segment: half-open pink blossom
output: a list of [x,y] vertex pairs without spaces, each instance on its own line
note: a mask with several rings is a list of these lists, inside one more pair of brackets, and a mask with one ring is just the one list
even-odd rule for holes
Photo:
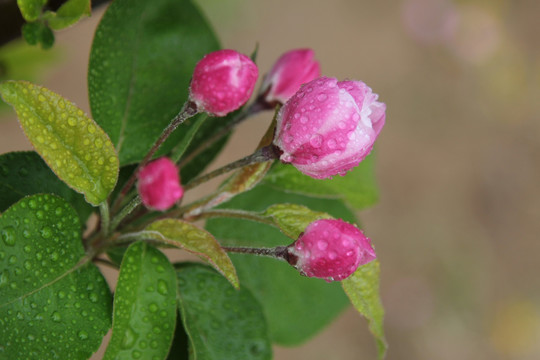
[[315,58],[315,52],[311,49],[294,49],[285,53],[278,59],[264,79],[261,89],[266,103],[271,104],[279,103],[283,104],[299,90],[301,85],[310,81],[320,76],[320,67],[319,63]]
[[329,281],[340,281],[348,277],[355,272],[358,267],[375,259],[376,255],[370,240],[355,226],[339,219],[322,219],[311,223],[293,244],[288,247],[288,261],[294,266],[305,276],[325,279]]
[[138,191],[144,205],[149,208],[162,211],[169,209],[172,206],[182,197],[184,191],[180,184],[178,169],[172,161],[166,157],[162,157],[149,163],[138,172]]
[[276,132],[274,143],[282,152],[280,158],[283,162],[290,163],[303,173],[314,178],[321,179],[328,178],[338,174],[343,175],[349,170],[359,164],[371,151],[374,143],[385,123],[385,104],[377,101],[378,97],[366,84],[360,81],[339,81],[335,78],[321,77],[306,84],[283,106],[278,114]]
[[198,110],[209,114],[213,116],[223,116],[241,107],[248,101],[252,94],[258,77],[258,68],[249,57],[234,50],[224,49],[207,54],[203,57],[195,67],[190,86],[190,100],[196,104]]

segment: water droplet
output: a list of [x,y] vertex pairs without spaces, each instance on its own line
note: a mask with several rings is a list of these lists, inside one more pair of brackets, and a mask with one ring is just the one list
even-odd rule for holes
[[328,245],[327,241],[321,240],[317,242],[317,246],[320,250],[324,250],[323,251],[327,249]]
[[64,291],[60,290],[57,294],[58,298],[62,299],[65,298],[66,294]]
[[45,214],[42,210],[38,210],[36,213],[36,218],[40,220],[43,220],[45,216]]
[[133,350],[132,353],[132,358],[135,359],[139,359],[141,356],[142,355],[140,351],[137,350]]
[[90,293],[89,296],[89,300],[94,303],[96,303],[98,300],[98,295],[95,293]]
[[124,333],[124,336],[122,340],[121,347],[125,349],[132,348],[135,343],[138,336],[132,329],[128,327]]
[[96,128],[93,124],[89,124],[87,128],[88,132],[91,134],[95,133],[96,129]]
[[42,237],[45,239],[47,239],[51,237],[52,235],[52,229],[48,227],[43,227],[40,232]]
[[21,167],[18,172],[20,176],[26,176],[30,173],[29,172],[26,168],[22,167]]
[[167,283],[163,280],[159,279],[161,280],[158,280],[157,287],[158,293],[162,294],[163,295],[167,295],[169,290],[168,287]]
[[322,144],[323,139],[321,135],[319,134],[314,134],[310,139],[310,144],[315,148],[319,148]]
[[61,207],[57,207],[55,210],[55,214],[59,216],[60,215],[62,214],[63,210]]
[[54,311],[51,316],[52,320],[55,322],[59,322],[61,321],[61,317],[60,313],[59,313],[56,311]]
[[77,122],[77,120],[73,117],[69,117],[68,120],[68,124],[73,127],[74,126],[76,126]]
[[327,142],[327,144],[328,148],[333,149],[337,146],[336,140],[334,139],[329,139]]
[[27,270],[31,270],[32,267],[32,263],[28,260],[27,259],[24,263],[24,268]]
[[78,336],[80,340],[84,340],[88,339],[89,336],[87,332],[83,330],[82,330],[78,332]]
[[10,256],[9,261],[10,264],[14,264],[17,263],[17,257],[15,255],[11,255],[13,256]]
[[293,136],[292,136],[288,134],[285,137],[285,142],[290,143],[294,140]]
[[327,96],[326,94],[320,94],[317,96],[317,100],[322,102],[326,101],[328,97]]
[[148,345],[146,341],[142,340],[139,343],[139,347],[142,349],[146,349]]
[[150,347],[154,349],[156,349],[158,345],[158,342],[156,340],[152,340],[150,343]]
[[158,309],[158,308],[157,304],[153,303],[152,302],[149,306],[149,308],[150,312],[155,313]]
[[2,230],[1,235],[2,238],[4,242],[7,246],[14,246],[15,244],[16,239],[15,238],[15,229],[11,226],[9,226]]
[[330,251],[328,254],[328,258],[331,260],[335,260],[337,258],[337,254],[333,251]]
[[303,115],[302,117],[301,115],[300,121],[302,124],[306,124],[308,121],[309,120],[307,116]]

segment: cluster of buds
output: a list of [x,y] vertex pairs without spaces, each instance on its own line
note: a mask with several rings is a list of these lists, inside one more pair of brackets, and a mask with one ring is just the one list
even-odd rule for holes
[[[304,174],[316,179],[330,178],[336,175],[343,175],[358,164],[371,152],[374,143],[385,123],[385,104],[377,101],[378,97],[364,82],[351,80],[341,81],[328,77],[321,77],[320,66],[311,49],[296,49],[281,55],[264,79],[255,102],[257,109],[270,109],[276,106],[281,106],[276,119],[276,126],[271,153],[285,163],[290,163]],[[342,280],[351,275],[361,265],[375,259],[375,253],[368,238],[355,226],[340,220],[319,220],[310,224],[296,241],[286,248],[285,259],[305,276],[336,280]],[[244,106],[251,97],[259,74],[257,66],[249,57],[234,50],[220,50],[206,55],[195,67],[189,90],[190,117],[194,113],[205,112],[211,116],[222,117]],[[142,201],[148,209],[166,211],[180,200],[184,191],[181,185],[176,165],[166,157],[143,165],[138,174],[138,190]]]

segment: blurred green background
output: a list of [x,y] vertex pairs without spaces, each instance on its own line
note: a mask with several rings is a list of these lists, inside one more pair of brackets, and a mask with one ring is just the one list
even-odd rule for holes
[[[385,322],[389,347],[388,360],[477,359],[540,359],[540,238],[540,0],[402,0],[386,1],[350,0],[321,1],[198,0],[225,46],[249,54],[259,42],[258,64],[263,74],[283,51],[308,46],[315,50],[325,75],[366,81],[387,105],[387,124],[377,143],[377,170],[381,192],[379,205],[359,214],[366,232],[372,238],[382,265],[382,297],[387,313]],[[36,81],[67,97],[89,112],[86,88],[86,69],[93,32],[103,12],[101,7],[90,18],[58,34],[53,54],[30,48],[16,51],[33,51],[48,64]],[[351,309],[311,341],[295,349],[275,348],[275,359],[375,359],[375,347],[365,322]],[[230,142],[229,151],[218,159],[216,166],[251,152],[271,117],[267,113],[243,125]],[[30,148],[11,111],[5,107],[0,110],[0,153]],[[0,58],[16,54],[15,49],[0,49]]]

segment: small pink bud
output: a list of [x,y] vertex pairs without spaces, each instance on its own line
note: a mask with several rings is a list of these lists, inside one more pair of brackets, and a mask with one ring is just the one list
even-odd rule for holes
[[284,53],[276,62],[266,76],[261,87],[265,102],[270,104],[277,103],[283,104],[299,90],[301,85],[310,81],[320,76],[320,66],[318,61],[314,57],[314,51],[311,49],[296,49]]
[[258,76],[258,67],[252,62],[250,58],[234,50],[224,49],[207,54],[196,64],[190,86],[190,100],[195,103],[199,111],[206,112],[213,116],[223,116],[243,106],[250,98],[254,89]]
[[328,178],[338,174],[343,175],[349,170],[357,165],[371,152],[373,145],[385,122],[386,104],[377,101],[378,97],[367,85],[360,81],[338,81],[334,78],[321,77],[304,85],[281,109],[277,117],[276,136],[273,143],[282,151],[280,158],[283,162],[290,163],[303,173],[314,178],[321,179]]
[[141,197],[143,203],[147,208],[163,211],[167,210],[183,196],[183,189],[180,184],[178,169],[172,161],[166,157],[162,157],[149,163],[140,170],[138,174],[138,191]]
[[288,246],[288,261],[300,271],[303,276],[322,278],[328,281],[340,281],[348,277],[356,271],[358,267],[375,259],[376,255],[370,240],[355,226],[338,219],[322,219],[311,223],[293,244]]

